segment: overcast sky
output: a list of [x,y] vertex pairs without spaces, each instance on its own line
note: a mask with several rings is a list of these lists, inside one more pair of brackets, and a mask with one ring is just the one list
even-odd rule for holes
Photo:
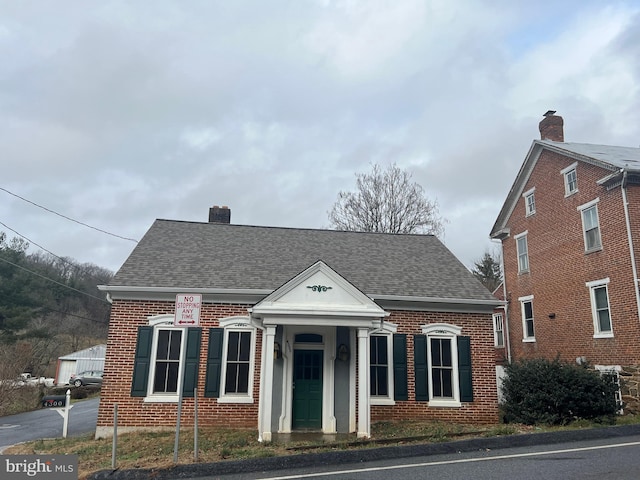
[[412,174],[448,221],[443,242],[468,267],[494,245],[487,237],[546,111],[552,108],[565,118],[565,141],[631,146],[640,146],[640,2],[588,0],[452,0],[124,1],[0,1],[0,189],[0,230],[14,237],[12,229],[56,254],[117,271],[136,244],[64,219],[15,196],[119,236],[140,239],[156,218],[206,222],[211,205],[229,205],[234,224],[314,228],[328,227],[328,213],[340,190],[353,190],[356,172],[369,172],[371,163],[395,163]]

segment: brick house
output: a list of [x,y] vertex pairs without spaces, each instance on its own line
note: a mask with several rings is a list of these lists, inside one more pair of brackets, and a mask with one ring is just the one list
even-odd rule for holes
[[564,142],[563,119],[549,111],[539,125],[541,140],[534,139],[489,236],[502,242],[504,274],[504,297],[509,303],[505,318],[509,352],[513,359],[543,357],[587,364],[599,369],[617,371],[622,381],[622,391],[626,405],[637,411],[640,356],[640,300],[638,280],[638,267],[640,260],[640,148],[636,148]]
[[[183,384],[182,425],[193,425],[196,392],[199,424],[257,429],[261,441],[270,441],[273,434],[304,430],[369,436],[371,422],[383,419],[437,419],[458,422],[497,422],[497,410],[492,313],[498,302],[434,235],[400,235],[232,225],[228,207],[212,207],[208,223],[156,220],[108,285],[102,287],[112,304],[104,378],[96,432],[98,438],[113,435],[113,406],[118,404],[118,431],[175,428],[180,378]],[[177,294],[201,294],[200,328],[173,327]]]

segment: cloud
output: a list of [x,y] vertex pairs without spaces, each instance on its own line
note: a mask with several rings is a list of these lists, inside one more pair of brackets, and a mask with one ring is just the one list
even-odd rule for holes
[[[566,2],[412,1],[358,0],[293,2],[199,1],[180,3],[157,0],[153,9],[131,2],[43,4],[39,2],[4,2],[0,9],[0,139],[4,164],[1,186],[94,226],[139,239],[156,217],[206,222],[210,205],[230,205],[233,223],[319,228],[328,225],[327,214],[340,190],[353,189],[356,172],[368,171],[371,162],[395,163],[411,171],[449,220],[444,242],[469,267],[489,246],[488,233],[533,138],[538,138],[537,124],[545,110],[554,109],[565,118],[566,140],[627,145],[638,144],[640,67],[639,8],[631,2],[570,1]],[[0,220],[59,254],[116,270],[131,250],[131,244],[64,221],[3,193],[0,205]]]

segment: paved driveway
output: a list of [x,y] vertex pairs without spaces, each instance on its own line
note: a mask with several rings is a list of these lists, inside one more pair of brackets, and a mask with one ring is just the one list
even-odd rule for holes
[[[7,447],[19,443],[45,438],[53,438],[62,437],[63,427],[63,417],[53,409],[42,408],[37,410],[4,417],[0,417],[0,453]],[[76,436],[95,431],[96,426],[99,397],[74,403],[69,413],[68,436]]]

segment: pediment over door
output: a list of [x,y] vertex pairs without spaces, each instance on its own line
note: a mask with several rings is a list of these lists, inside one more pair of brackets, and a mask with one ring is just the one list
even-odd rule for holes
[[320,324],[327,325],[362,326],[373,326],[388,314],[367,296],[335,271],[320,260],[302,272],[254,306],[251,311],[253,317],[263,319],[263,323],[298,324],[314,320]]

